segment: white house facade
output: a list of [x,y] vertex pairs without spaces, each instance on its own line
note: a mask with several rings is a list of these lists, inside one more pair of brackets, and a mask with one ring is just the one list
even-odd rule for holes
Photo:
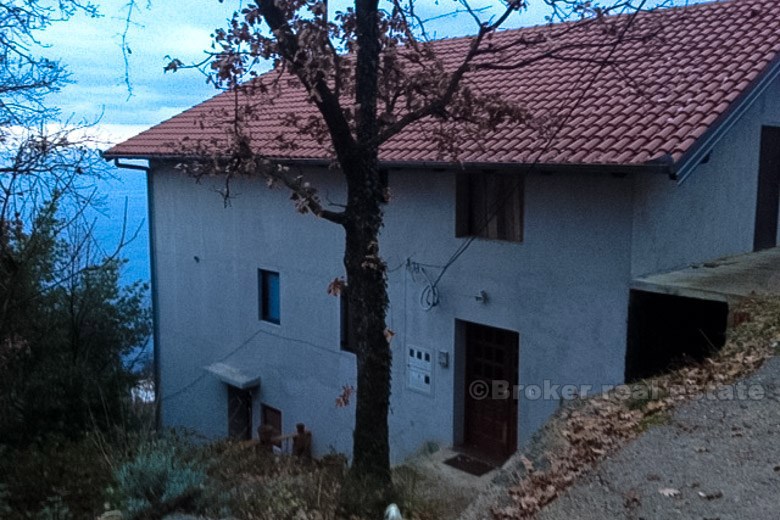
[[[652,161],[642,165],[532,165],[497,163],[463,167],[387,163],[391,199],[386,206],[380,251],[388,267],[389,310],[386,325],[394,332],[390,426],[391,458],[397,463],[429,443],[468,446],[501,459],[529,440],[565,397],[584,391],[597,392],[642,372],[626,364],[633,280],[642,276],[778,244],[778,181],[780,177],[780,91],[776,60],[748,95],[697,140],[692,152],[670,167]],[[227,208],[217,191],[225,181],[216,175],[196,181],[175,166],[179,161],[161,154],[122,151],[121,146],[106,154],[113,159],[148,157],[149,209],[161,421],[166,426],[191,428],[209,437],[256,437],[259,425],[268,424],[281,433],[292,433],[300,422],[313,432],[313,453],[351,452],[355,402],[336,404],[345,387],[355,386],[355,355],[349,351],[348,309],[327,290],[330,280],[343,275],[343,231],[339,226],[295,211],[286,190],[267,188],[263,179],[234,179]],[[305,165],[305,175],[328,202],[344,203],[343,183],[337,171]],[[476,231],[468,224],[484,217],[484,207],[501,208],[490,227]]]

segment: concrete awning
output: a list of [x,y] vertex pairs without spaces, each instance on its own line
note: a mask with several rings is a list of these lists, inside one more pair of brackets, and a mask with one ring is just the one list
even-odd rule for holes
[[754,295],[780,295],[780,247],[767,250],[730,257],[694,265],[685,269],[642,277],[634,280],[631,285],[631,289],[694,298],[730,302]]
[[260,382],[260,377],[251,375],[239,369],[225,363],[218,362],[204,368],[223,382],[234,387],[241,389],[246,389],[259,386]]

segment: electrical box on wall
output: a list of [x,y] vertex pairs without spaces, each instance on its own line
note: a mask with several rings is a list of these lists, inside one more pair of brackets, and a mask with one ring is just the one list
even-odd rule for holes
[[407,383],[407,388],[426,394],[432,395],[433,381],[433,362],[432,351],[414,346],[409,346],[407,350],[407,363],[406,367]]

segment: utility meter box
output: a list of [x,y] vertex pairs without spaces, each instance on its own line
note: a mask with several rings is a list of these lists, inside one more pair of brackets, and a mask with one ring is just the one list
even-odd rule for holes
[[407,362],[406,366],[407,384],[407,388],[428,395],[432,395],[433,383],[433,358],[432,351],[418,347],[413,346],[409,346],[407,350]]

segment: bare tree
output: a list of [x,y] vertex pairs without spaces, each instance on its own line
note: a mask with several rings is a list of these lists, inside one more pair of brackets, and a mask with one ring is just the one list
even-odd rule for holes
[[[217,86],[234,91],[233,135],[216,150],[211,142],[189,151],[196,156],[213,155],[213,162],[187,165],[196,175],[216,169],[225,174],[225,196],[230,196],[230,179],[237,174],[261,175],[291,190],[298,210],[333,222],[345,230],[344,263],[347,281],[334,281],[329,290],[338,294],[340,286],[347,283],[349,303],[355,311],[357,375],[353,460],[345,492],[358,502],[377,503],[390,488],[388,425],[391,355],[388,343],[393,334],[386,329],[386,266],[381,256],[379,234],[383,224],[383,205],[387,199],[379,157],[381,146],[411,126],[421,124],[436,143],[442,159],[457,165],[459,144],[479,142],[487,131],[531,124],[543,135],[553,134],[563,121],[528,112],[521,101],[507,100],[498,92],[487,92],[471,79],[479,73],[522,69],[543,59],[575,60],[609,66],[611,48],[625,38],[647,38],[648,34],[628,34],[633,17],[605,17],[611,12],[641,11],[645,2],[614,1],[607,10],[584,0],[544,0],[556,20],[574,20],[550,30],[543,28],[532,32],[500,33],[502,25],[528,8],[526,0],[501,0],[500,8],[491,15],[473,7],[468,0],[456,0],[449,13],[458,12],[473,19],[475,34],[460,45],[458,53],[442,53],[441,43],[430,39],[414,0],[360,0],[329,18],[326,0],[256,0],[234,14],[229,26],[214,33],[214,51],[204,65]],[[317,112],[309,117],[290,113],[285,122],[321,144],[343,176],[347,194],[345,206],[328,207],[304,177],[255,150],[246,127],[270,94],[282,88],[303,88]],[[603,33],[602,44],[586,46],[569,34],[585,25]],[[274,71],[259,77],[256,67],[265,60],[273,60]],[[185,65],[174,59],[167,68],[174,70]]]
[[[42,276],[41,291],[67,285],[86,272],[115,261],[126,238],[123,234],[115,251],[102,251],[94,242],[91,229],[94,224],[87,220],[85,210],[97,200],[94,181],[107,171],[99,153],[99,142],[93,137],[92,124],[60,119],[59,110],[47,103],[47,96],[59,90],[69,82],[68,74],[60,63],[39,55],[43,46],[36,37],[52,24],[65,22],[77,13],[97,16],[96,6],[80,0],[61,0],[57,2],[42,0],[0,0],[0,357],[13,351],[21,343],[14,329],[28,305],[33,305],[42,293],[21,294],[30,289],[29,275]],[[53,238],[67,238],[71,252],[60,256],[56,271],[31,273],[32,265]],[[68,217],[53,220],[46,215],[58,208]]]

